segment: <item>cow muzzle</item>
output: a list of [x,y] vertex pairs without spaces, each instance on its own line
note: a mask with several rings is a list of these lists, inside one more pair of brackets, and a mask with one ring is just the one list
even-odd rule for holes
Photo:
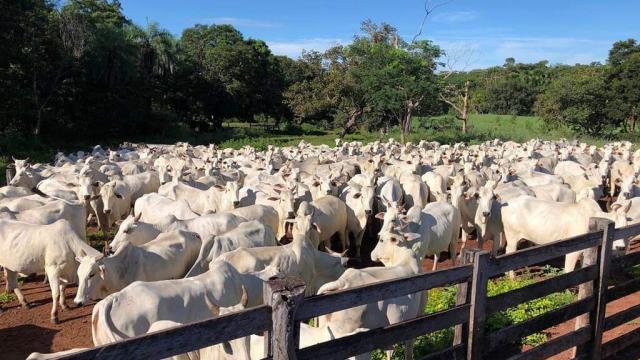
[[489,216],[490,214],[490,212],[484,211],[482,213],[483,217],[485,217],[485,218]]
[[106,214],[110,214],[111,212],[111,210],[109,209],[105,209],[104,212]]
[[237,208],[239,206],[240,202],[238,201],[234,201],[233,204],[233,206]]

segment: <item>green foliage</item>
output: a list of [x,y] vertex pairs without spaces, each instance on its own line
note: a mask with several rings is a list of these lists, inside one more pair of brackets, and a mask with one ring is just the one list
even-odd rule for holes
[[[492,332],[504,327],[524,321],[575,301],[576,295],[570,291],[566,290],[524,303],[517,306],[489,316],[486,322],[486,331]],[[454,328],[448,328],[434,333],[418,337],[414,345],[414,356],[419,358],[431,353],[451,346],[454,334]],[[456,286],[432,289],[428,293],[428,302],[424,313],[429,314],[449,309],[455,306]],[[488,288],[488,296],[496,296],[537,282],[541,278],[528,274],[512,280],[505,277],[489,281]],[[544,332],[532,334],[523,339],[522,344],[535,346],[545,342],[548,338]],[[549,278],[560,274],[559,270],[551,268],[544,268],[542,273],[543,278]],[[393,359],[402,359],[404,349],[403,345],[398,345],[394,354]],[[372,354],[374,359],[385,359],[384,354],[380,351],[376,351]]]
[[544,94],[540,95],[536,104],[536,113],[550,126],[565,125],[578,132],[592,135],[602,134],[605,129],[610,133],[620,122],[609,115],[611,97],[606,85],[604,74],[605,69],[601,66],[578,66],[573,69],[564,73],[550,83]]
[[4,304],[16,300],[16,296],[13,293],[3,292],[1,293],[0,294],[0,304]]

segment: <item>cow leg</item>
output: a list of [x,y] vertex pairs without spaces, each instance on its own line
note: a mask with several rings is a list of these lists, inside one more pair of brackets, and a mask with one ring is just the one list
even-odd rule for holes
[[345,228],[341,231],[338,231],[338,237],[342,247],[342,252],[346,251],[348,249],[347,244],[348,237],[348,233]]
[[581,251],[576,251],[578,252],[573,252],[569,254],[565,255],[565,264],[564,269],[565,273],[571,272],[575,270],[578,260],[581,254]]
[[53,266],[46,266],[45,270],[49,278],[49,283],[51,291],[52,302],[51,319],[51,323],[58,324],[59,322],[57,314],[57,309],[58,301],[60,294],[60,282],[58,276],[57,269]]
[[4,271],[6,282],[6,288],[7,292],[14,292],[16,296],[22,307],[27,308],[31,307],[27,301],[26,301],[24,296],[22,292],[19,288],[17,272],[12,271],[5,268]]
[[[518,240],[515,240],[515,238],[511,238],[511,241],[507,240],[505,255],[515,252],[517,249]],[[508,274],[511,279],[515,279],[515,271],[512,270],[508,272]]]
[[59,298],[59,303],[63,311],[64,310],[68,310],[68,307],[65,302],[65,292],[66,285],[64,282],[60,281],[59,290],[60,291]]

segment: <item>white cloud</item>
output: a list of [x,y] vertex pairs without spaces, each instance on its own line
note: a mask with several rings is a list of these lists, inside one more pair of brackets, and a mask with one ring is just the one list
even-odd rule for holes
[[305,39],[294,41],[265,41],[273,53],[277,55],[285,55],[294,58],[301,56],[303,50],[314,50],[322,52],[338,44],[346,44],[350,42],[343,39],[335,38],[314,38],[310,39]]
[[450,23],[456,23],[473,21],[479,17],[479,13],[476,11],[459,11],[455,12],[442,12],[433,14],[433,22]]
[[[594,61],[602,61],[606,59],[608,49],[612,42],[608,40],[602,40],[582,38],[560,37],[519,37],[489,34],[485,36],[481,34],[474,36],[440,36],[434,38],[435,42],[441,46],[446,52],[454,54],[462,49],[473,49],[473,56],[469,65],[463,67],[467,69],[480,68],[498,65],[502,65],[506,57],[514,57],[516,61],[528,63],[547,60],[551,63],[576,64],[576,63],[587,64]],[[457,70],[463,70],[458,65]]]
[[285,26],[281,23],[268,21],[257,20],[244,18],[226,17],[215,17],[213,18],[208,18],[200,19],[199,22],[211,23],[218,24],[227,24],[232,25],[237,27],[256,28],[279,28]]

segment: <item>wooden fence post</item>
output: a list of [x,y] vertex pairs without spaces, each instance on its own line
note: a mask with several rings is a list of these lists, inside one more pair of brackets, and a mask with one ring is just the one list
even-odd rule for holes
[[[457,286],[456,293],[456,306],[469,304],[470,300],[470,296],[468,296],[468,289],[471,281],[459,283]],[[468,333],[468,322],[456,325],[454,337],[453,346],[464,344],[466,348]],[[472,264],[476,253],[483,250],[477,249],[463,249],[461,256],[461,261],[463,265]]]
[[583,261],[583,267],[595,264],[599,267],[598,276],[594,281],[589,282],[579,285],[578,299],[583,299],[594,295],[595,304],[594,308],[591,312],[581,315],[576,319],[575,328],[576,330],[591,324],[590,335],[590,340],[585,344],[574,349],[574,357],[584,355],[592,359],[601,359],[602,336],[604,331],[606,308],[607,301],[606,297],[611,261],[612,246],[615,234],[615,224],[608,219],[600,218],[592,218],[590,221],[590,229],[595,230],[603,230],[603,237],[600,246],[584,250]]
[[471,306],[468,330],[467,347],[467,359],[483,359],[484,326],[486,317],[487,289],[489,264],[490,258],[490,252],[486,251],[474,252],[474,265],[472,281],[470,304]]
[[265,351],[265,355],[271,355],[273,360],[295,360],[299,339],[299,323],[295,321],[295,313],[299,305],[303,300],[306,287],[304,283],[300,278],[292,276],[287,276],[279,278],[271,279],[265,284],[265,290],[264,295],[265,303],[272,307],[272,326],[271,339],[266,342],[271,342],[270,351]]
[[8,164],[5,171],[6,181],[6,185],[9,186],[11,181],[15,175],[15,169],[13,164]]

